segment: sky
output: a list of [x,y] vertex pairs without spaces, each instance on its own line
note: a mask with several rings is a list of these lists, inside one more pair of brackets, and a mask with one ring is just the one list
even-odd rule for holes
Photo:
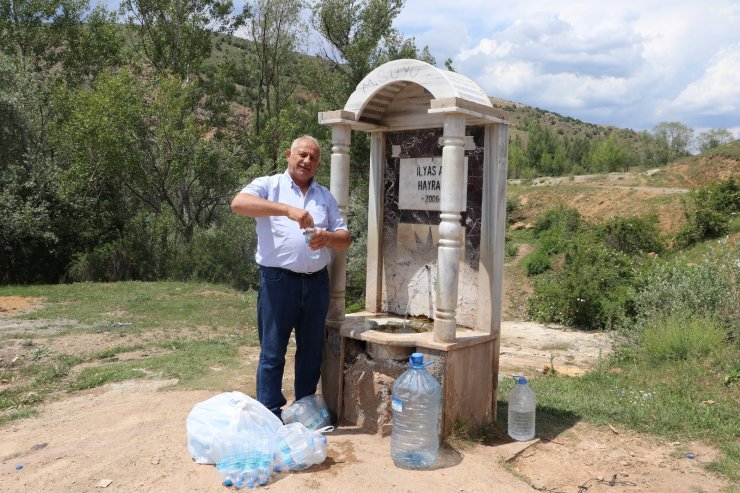
[[404,35],[415,38],[417,47],[428,46],[439,67],[449,58],[455,70],[473,80],[490,96],[525,104],[593,123],[642,130],[652,130],[659,122],[678,121],[700,133],[711,128],[726,128],[740,139],[740,0],[612,0],[608,2],[585,0],[407,0],[394,25]]

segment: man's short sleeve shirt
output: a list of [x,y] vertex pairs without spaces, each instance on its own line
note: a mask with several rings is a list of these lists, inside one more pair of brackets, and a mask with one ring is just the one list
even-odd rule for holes
[[[310,262],[303,232],[299,227],[298,223],[285,216],[256,217],[256,224],[258,243],[255,260],[261,266],[285,268],[297,272],[307,273],[322,269],[330,262],[332,250],[327,247],[321,248],[319,261]],[[286,204],[306,210],[310,213],[314,221],[315,227],[329,231],[348,230],[347,226],[339,211],[337,203],[330,191],[313,180],[305,196],[304,196],[287,171],[281,174],[256,178],[241,191],[265,199]]]

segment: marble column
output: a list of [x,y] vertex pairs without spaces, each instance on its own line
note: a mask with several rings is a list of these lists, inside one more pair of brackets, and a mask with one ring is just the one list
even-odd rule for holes
[[368,207],[367,259],[366,278],[366,298],[365,309],[370,312],[376,313],[381,311],[382,301],[382,259],[383,249],[382,242],[384,214],[384,190],[385,136],[383,132],[371,132],[370,155],[369,188]]
[[[330,191],[338,203],[340,212],[346,221],[349,199],[349,183],[351,130],[350,126],[342,124],[334,124],[332,128],[332,145]],[[345,317],[345,303],[347,256],[347,251],[334,251],[334,257],[329,267],[330,279],[330,303],[327,319],[333,321],[342,321]]]
[[466,206],[463,202],[465,181],[464,170],[465,124],[465,115],[451,113],[445,115],[442,141],[443,145],[440,208],[439,240],[437,270],[436,299],[433,340],[440,342],[454,342],[456,337],[456,311],[458,298],[459,264],[462,252],[462,236],[461,213]]

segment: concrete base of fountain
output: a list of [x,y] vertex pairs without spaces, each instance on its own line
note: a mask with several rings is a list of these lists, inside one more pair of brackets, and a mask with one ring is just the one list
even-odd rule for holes
[[322,391],[328,406],[339,422],[360,426],[371,432],[386,434],[390,432],[391,416],[391,392],[393,383],[408,367],[408,356],[414,352],[424,353],[426,361],[436,361],[428,369],[441,384],[443,397],[442,437],[449,435],[456,424],[468,427],[485,424],[495,419],[495,391],[497,382],[493,373],[494,359],[498,359],[498,339],[493,335],[461,327],[457,329],[455,341],[446,343],[434,341],[431,322],[391,315],[362,312],[348,315],[342,323],[327,323],[327,340],[322,377]]

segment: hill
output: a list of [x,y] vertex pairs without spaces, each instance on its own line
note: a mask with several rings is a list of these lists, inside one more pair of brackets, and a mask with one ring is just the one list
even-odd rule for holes
[[664,234],[674,233],[685,223],[684,212],[684,200],[687,192],[722,179],[740,176],[740,141],[736,141],[704,154],[685,158],[665,167],[628,172],[551,178],[540,178],[530,181],[510,180],[508,195],[514,202],[515,208],[509,218],[510,223],[531,223],[538,214],[555,205],[562,205],[577,209],[583,217],[596,222],[606,220],[616,216],[642,216],[654,213],[658,214],[660,229]]

